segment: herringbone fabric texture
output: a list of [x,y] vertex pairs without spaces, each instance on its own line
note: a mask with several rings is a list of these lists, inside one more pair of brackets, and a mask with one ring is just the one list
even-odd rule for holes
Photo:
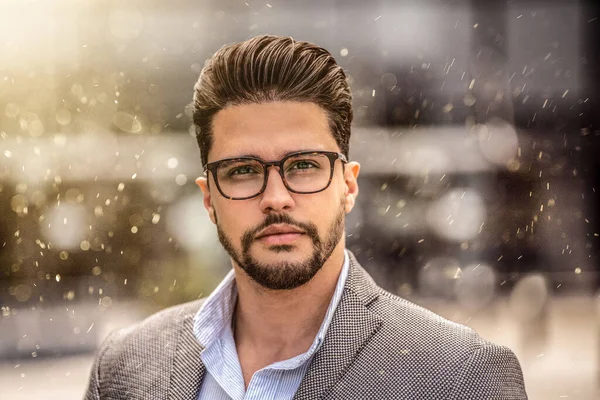
[[[429,399],[518,400],[527,399],[520,364],[510,349],[483,340],[472,329],[449,321],[406,300],[393,295],[378,287],[350,252],[350,269],[344,292],[322,346],[315,355],[294,399],[299,400],[325,399],[330,400],[365,399]],[[200,358],[202,348],[193,335],[193,318],[201,305],[202,299],[165,310],[130,328],[112,333],[102,346],[92,370],[86,400],[101,399],[179,399],[196,400],[205,370]]]

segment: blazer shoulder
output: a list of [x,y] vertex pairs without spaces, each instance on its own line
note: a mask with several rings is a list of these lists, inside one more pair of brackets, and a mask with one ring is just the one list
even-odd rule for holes
[[192,319],[203,303],[202,299],[164,309],[131,326],[112,332],[103,342],[92,367],[85,400],[95,400],[106,397],[111,398],[133,398],[132,393],[143,393],[150,385],[163,388],[168,386],[168,375],[164,375],[164,371],[169,368],[174,357],[183,326],[189,326],[193,323]]
[[429,349],[435,349],[452,348],[452,354],[463,357],[485,346],[497,346],[484,339],[475,331],[469,327],[449,320],[424,307],[418,305],[410,301],[381,289],[379,299],[369,308],[382,317],[385,330],[394,337],[412,337],[418,343]]
[[450,355],[454,362],[459,358],[466,359],[470,354],[483,346],[492,344],[483,339],[471,328],[451,321],[425,308],[381,288],[362,267],[350,251],[351,271],[347,285],[347,289],[354,293],[369,310],[376,315],[382,322],[379,338],[390,345],[396,345],[400,342],[406,342],[416,351],[428,354]]
[[[526,399],[523,377],[520,365],[514,353],[507,347],[495,344],[483,338],[471,328],[449,320],[427,309],[379,288],[379,297],[368,307],[382,319],[382,325],[374,348],[384,352],[387,360],[400,368],[412,371],[416,375],[421,374],[422,379],[431,378],[430,385],[440,385],[440,376],[446,384],[441,390],[448,394],[452,393],[451,398],[483,398]],[[481,395],[472,396],[467,393],[477,393]]]
[[147,353],[154,353],[160,350],[159,347],[175,343],[179,328],[185,319],[192,318],[200,308],[204,301],[203,299],[193,301],[170,307],[155,313],[149,316],[141,321],[130,326],[113,331],[104,341],[98,353],[102,357],[101,364],[106,367],[105,370],[117,359],[125,352],[138,354]]

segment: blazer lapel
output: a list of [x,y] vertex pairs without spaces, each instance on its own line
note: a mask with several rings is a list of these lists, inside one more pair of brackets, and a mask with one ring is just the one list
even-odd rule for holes
[[293,399],[298,400],[311,400],[324,398],[333,388],[358,354],[360,350],[378,330],[382,323],[382,319],[368,309],[369,304],[379,296],[376,285],[371,278],[358,263],[350,252],[350,268],[344,292],[336,310],[322,345],[315,355],[308,370]]
[[194,315],[186,315],[180,325],[180,329],[173,364],[170,370],[171,374],[170,385],[168,395],[168,400],[196,400],[198,396],[200,385],[205,373],[205,367],[200,357],[200,353],[203,348],[193,333],[193,321]]

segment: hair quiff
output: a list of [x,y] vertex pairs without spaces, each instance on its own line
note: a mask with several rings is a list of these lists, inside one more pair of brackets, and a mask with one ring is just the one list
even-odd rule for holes
[[204,165],[208,162],[208,153],[213,143],[212,120],[217,112],[229,106],[244,104],[283,101],[314,102],[326,111],[332,134],[343,154],[348,157],[351,126],[353,115],[351,104],[352,97],[345,73],[328,51],[321,47],[307,42],[297,41],[291,38],[268,35],[261,35],[248,40],[223,47],[207,60],[194,89],[193,106],[193,120],[202,161]]

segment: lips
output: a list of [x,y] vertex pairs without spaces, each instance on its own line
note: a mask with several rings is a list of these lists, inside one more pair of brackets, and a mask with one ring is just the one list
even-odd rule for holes
[[258,239],[271,236],[278,235],[286,235],[290,234],[295,235],[303,234],[303,231],[290,225],[280,224],[276,224],[268,227],[260,232],[256,237]]

